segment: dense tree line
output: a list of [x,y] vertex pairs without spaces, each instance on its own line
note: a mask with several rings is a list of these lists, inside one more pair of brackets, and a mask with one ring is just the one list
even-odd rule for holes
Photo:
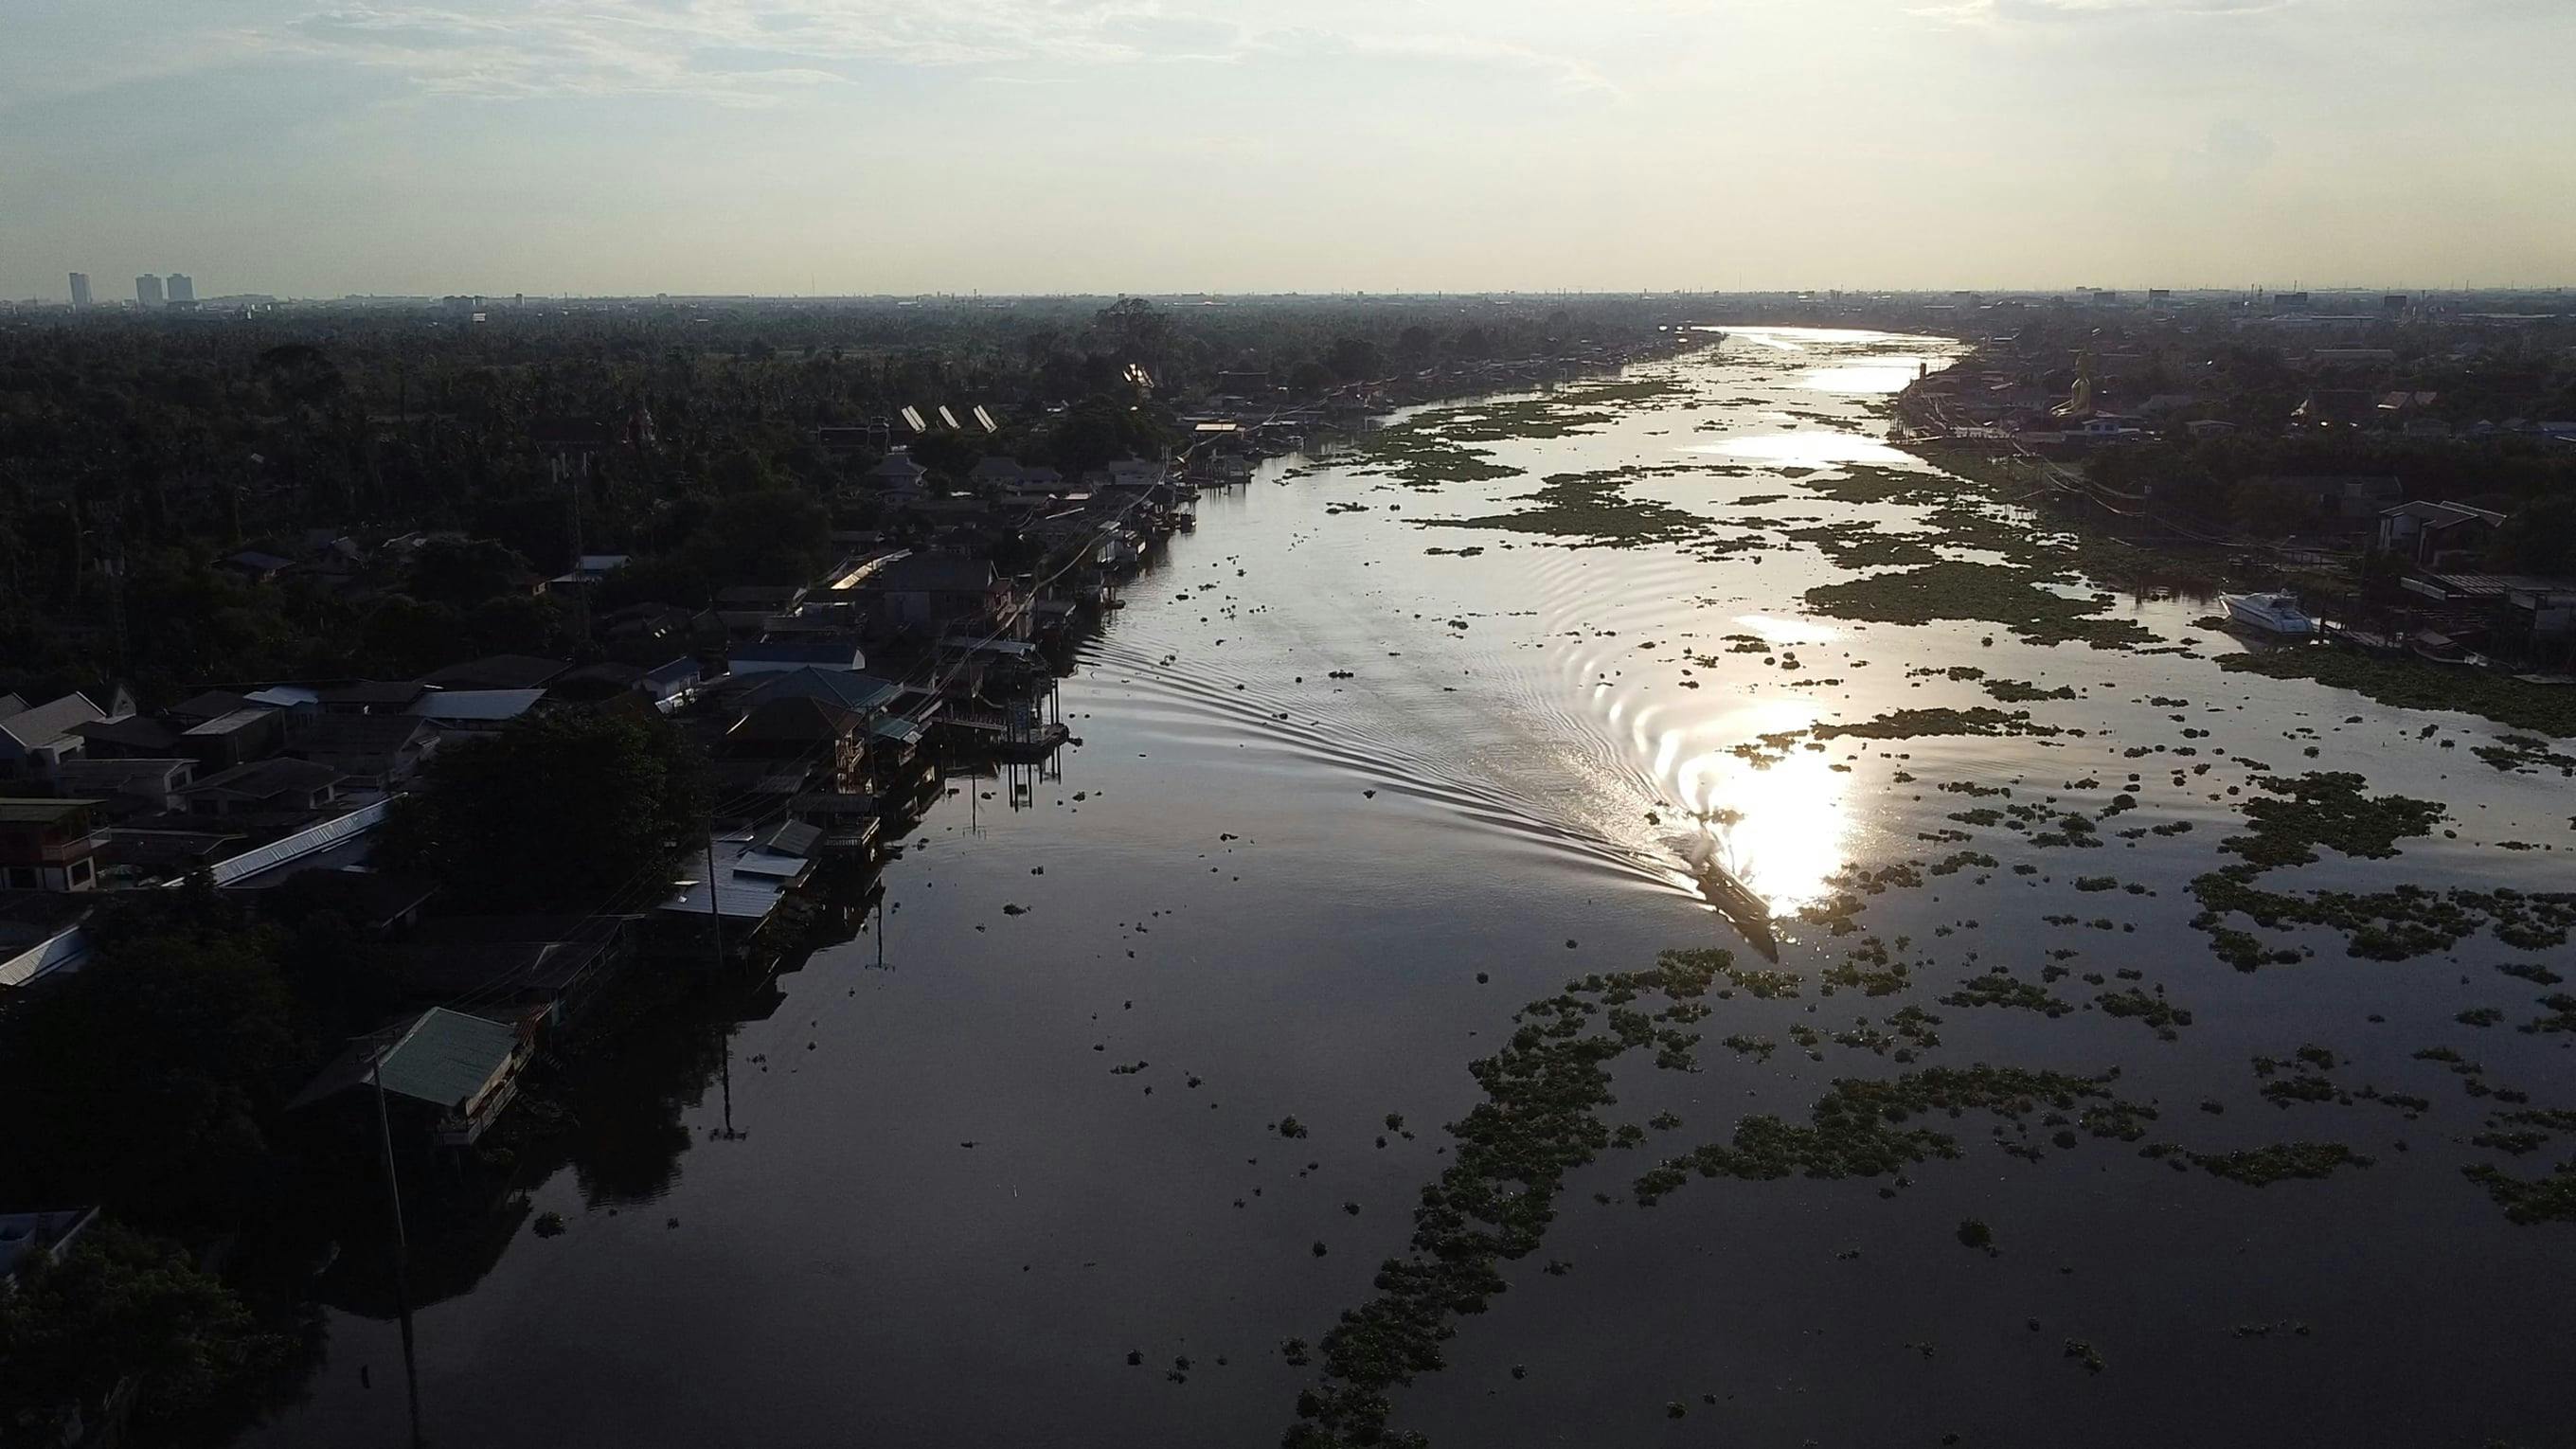
[[[0,688],[39,691],[131,681],[150,699],[240,679],[410,672],[429,661],[428,641],[448,640],[447,659],[472,651],[578,653],[583,643],[525,581],[564,570],[579,550],[643,555],[668,602],[693,605],[722,584],[804,578],[824,560],[829,526],[892,523],[853,485],[875,456],[823,448],[817,428],[878,424],[908,407],[988,408],[1004,429],[919,439],[923,461],[954,482],[987,450],[1076,470],[1163,443],[1172,402],[1236,371],[1309,392],[1434,364],[1639,339],[1673,318],[1671,304],[1644,300],[1129,299],[905,304],[698,302],[491,306],[478,324],[447,308],[312,308],[246,317],[105,315],[0,326]],[[453,531],[492,545],[473,555],[421,553],[393,579],[242,581],[214,564],[246,547],[300,559],[313,529],[371,544],[405,531]],[[565,422],[599,431],[594,445],[548,448],[548,433]]]

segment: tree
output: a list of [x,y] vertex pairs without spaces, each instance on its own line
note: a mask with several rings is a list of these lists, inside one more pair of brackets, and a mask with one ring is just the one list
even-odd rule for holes
[[524,715],[494,736],[442,749],[427,768],[427,788],[400,801],[386,827],[383,849],[391,862],[429,873],[458,896],[491,911],[592,907],[655,901],[680,857],[703,836],[705,801],[699,771],[681,735],[666,723],[582,709]]
[[456,658],[459,626],[457,611],[445,605],[421,602],[398,593],[382,599],[369,611],[360,627],[358,662],[363,670],[386,678],[409,679],[427,673]]
[[1159,372],[1170,336],[1169,319],[1147,299],[1125,296],[1098,311],[1093,322],[1095,330],[1118,363],[1141,363],[1150,370]]
[[710,511],[703,526],[690,539],[685,550],[700,574],[723,586],[750,584],[797,584],[809,582],[831,563],[829,510],[819,499],[790,489],[773,488],[723,497]]
[[463,610],[506,592],[514,591],[530,572],[526,560],[498,543],[482,540],[455,543],[433,542],[422,547],[413,563],[409,592],[419,600]]
[[211,1426],[246,1415],[291,1354],[287,1338],[261,1329],[243,1303],[215,1279],[195,1269],[181,1246],[102,1221],[92,1224],[60,1260],[39,1261],[25,1273],[16,1293],[0,1292],[0,1446],[58,1444],[58,1416],[75,1408],[92,1410],[126,1378],[136,1379],[140,1436],[159,1442],[183,1426]]
[[1072,406],[1059,418],[1047,445],[1052,463],[1072,475],[1129,456],[1159,456],[1165,443],[1163,431],[1142,406],[1111,395],[1096,395]]
[[294,998],[271,958],[275,939],[174,902],[155,901],[142,921],[101,920],[98,953],[84,969],[0,1015],[0,1100],[10,1103],[9,1149],[0,1155],[0,1196],[26,1201],[95,1202],[156,1223],[189,1224],[231,1216],[257,1203],[275,1181],[267,1130],[313,1056]]
[[1369,381],[1382,376],[1385,369],[1383,352],[1375,342],[1363,338],[1346,337],[1335,340],[1324,361],[1336,377],[1345,382]]

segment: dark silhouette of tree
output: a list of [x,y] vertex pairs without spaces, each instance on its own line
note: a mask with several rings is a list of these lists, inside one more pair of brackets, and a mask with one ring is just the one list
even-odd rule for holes
[[428,767],[425,790],[401,799],[385,830],[383,850],[389,862],[432,875],[458,897],[494,911],[656,904],[676,862],[703,837],[705,798],[695,758],[676,729],[661,721],[580,710],[559,710],[523,716],[493,736],[444,747]]

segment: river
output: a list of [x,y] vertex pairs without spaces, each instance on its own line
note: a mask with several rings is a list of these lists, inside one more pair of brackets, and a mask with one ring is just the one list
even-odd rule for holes
[[[2564,1442],[2570,1407],[2565,1225],[2515,1225],[2463,1165],[2532,1178],[2568,1156],[2568,1132],[2521,1156],[2473,1146],[2506,1088],[2539,1109],[2576,1107],[2568,1030],[2526,1030],[2543,975],[2576,971],[2564,941],[2516,948],[2483,933],[2400,962],[2350,958],[2332,925],[2264,932],[2313,955],[2240,972],[2189,922],[2260,777],[2342,770],[2449,812],[2386,859],[2325,858],[2263,877],[2265,889],[2568,888],[2576,789],[2559,769],[2487,764],[2499,727],[2221,669],[2209,600],[2118,596],[2087,619],[2136,626],[2115,649],[1980,618],[1881,623],[1813,606],[1805,592],[1912,560],[2006,562],[2041,536],[2023,514],[1977,502],[1984,532],[1938,510],[1957,485],[1883,441],[1888,396],[1961,350],[1941,339],[1753,328],[1553,406],[1431,411],[1431,427],[1505,476],[1395,477],[1385,450],[1270,463],[1248,487],[1209,495],[1065,682],[1058,778],[958,781],[886,873],[885,929],[816,955],[728,1022],[643,1033],[599,1109],[470,1262],[415,1293],[419,1418],[432,1445],[1271,1445],[1316,1374],[1280,1353],[1364,1302],[1482,1089],[1467,1070],[1570,977],[1650,967],[1665,948],[1725,947],[1745,967],[1771,966],[1700,890],[1693,862],[1720,862],[1779,914],[1778,965],[1797,993],[1712,998],[1694,1072],[1621,1061],[1613,1117],[1655,1129],[1571,1175],[1541,1251],[1501,1266],[1510,1289],[1458,1323],[1442,1369],[1392,1391],[1395,1424],[1443,1444],[2423,1443]],[[1985,1063],[2099,1077],[2158,1115],[2138,1142],[1931,1113],[1958,1148],[1880,1177],[1704,1178],[1641,1208],[1638,1174],[1763,1112],[1799,1123],[1833,1080]],[[401,1444],[409,1433],[399,1331],[386,1318],[338,1308],[310,1395],[248,1443]],[[2257,1186],[2141,1146],[2212,1156],[2286,1142],[2343,1144],[2370,1162]],[[1829,733],[1902,710],[1996,711],[2007,734]],[[2060,1013],[1938,1001],[1997,966],[2059,1001]],[[1826,986],[1872,940],[1910,968],[1887,995]],[[1844,871],[1984,855],[1869,894]],[[1543,531],[1443,523],[1559,508]],[[2125,991],[2188,1012],[2188,1022],[2103,1008]],[[2304,1073],[2332,1084],[2325,1099],[2260,1094]],[[1529,503],[1545,477],[1610,483]],[[1904,1034],[1903,1007],[1937,1015],[1936,1042]],[[2097,843],[2039,838],[2082,811]]]

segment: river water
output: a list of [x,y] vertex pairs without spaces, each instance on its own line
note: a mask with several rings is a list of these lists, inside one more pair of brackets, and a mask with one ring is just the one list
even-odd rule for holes
[[[464,1261],[415,1287],[419,1414],[433,1445],[1275,1444],[1311,1376],[1278,1352],[1363,1302],[1480,1088],[1465,1069],[1571,975],[1645,967],[1666,947],[1754,948],[1700,893],[1690,863],[1722,862],[1781,915],[1777,954],[1802,994],[1715,1000],[1695,1073],[1620,1065],[1618,1119],[1682,1121],[1573,1175],[1542,1253],[1504,1267],[1510,1290],[1460,1324],[1444,1369],[1394,1392],[1395,1422],[1443,1444],[1785,1444],[2568,1443],[2567,1227],[2513,1225],[2461,1166],[2544,1173],[2569,1137],[2518,1159],[2469,1145],[2494,1108],[2420,1048],[2451,1047],[2539,1107],[2576,1107],[2566,1032],[2516,1032],[2541,990],[2499,962],[2576,970],[2576,953],[2475,939],[2401,963],[2348,959],[2333,930],[2275,932],[2315,956],[2245,974],[2212,955],[2185,883],[2213,867],[2258,774],[2337,770],[2449,807],[2446,827],[2385,860],[2327,859],[2267,885],[2567,888],[2576,785],[2474,758],[2502,730],[2470,717],[2393,710],[2308,683],[2222,673],[2207,600],[2119,598],[2147,648],[2036,644],[1990,622],[1858,623],[1810,610],[1803,592],[1857,571],[1786,534],[1852,522],[1892,537],[1924,528],[1921,502],[1843,502],[1816,491],[1856,463],[1941,479],[1882,440],[1887,395],[1958,350],[1938,339],[1740,328],[1717,351],[1637,368],[1597,421],[1473,444],[1517,476],[1409,487],[1365,461],[1271,463],[1248,488],[1209,496],[1066,682],[1060,779],[958,781],[886,874],[885,928],[816,955],[718,1026],[682,1019],[636,1035],[571,1141]],[[1942,1018],[1915,1066],[1990,1063],[2099,1075],[2162,1112],[2154,1137],[2210,1153],[2291,1141],[2346,1143],[2374,1165],[2259,1187],[2141,1157],[2121,1141],[2009,1156],[1978,1117],[1950,1122],[1962,1152],[1890,1179],[1698,1180],[1646,1211],[1629,1185],[1655,1158],[1723,1137],[1744,1113],[1802,1117],[1832,1079],[1909,1069],[1846,1031],[1916,1005]],[[398,1329],[345,1283],[310,1396],[251,1443],[400,1444],[410,1434]],[[1837,873],[1967,849],[1997,860],[1866,898],[1859,927],[1913,961],[1911,987],[1886,998],[1819,988],[1858,940],[1794,914],[1831,900]],[[1655,505],[1689,521],[1645,541],[1439,524],[1518,510],[1542,477],[1631,467],[1617,509]],[[1954,666],[2073,695],[2012,705],[2060,735],[1796,739],[1751,758],[1728,751],[1761,735],[1997,701]],[[1995,965],[2034,981],[2052,961],[2189,1009],[2170,1042],[2067,976],[2059,1015],[1935,1001]],[[2139,802],[2098,849],[2052,848],[1953,814],[2012,803],[2098,811],[2120,790]],[[2328,1047],[2337,1084],[2426,1100],[2270,1103],[2250,1061]],[[1965,1218],[1992,1227],[1992,1254],[1961,1246]],[[1775,1042],[1769,1055],[1718,1047],[1732,1033]]]

